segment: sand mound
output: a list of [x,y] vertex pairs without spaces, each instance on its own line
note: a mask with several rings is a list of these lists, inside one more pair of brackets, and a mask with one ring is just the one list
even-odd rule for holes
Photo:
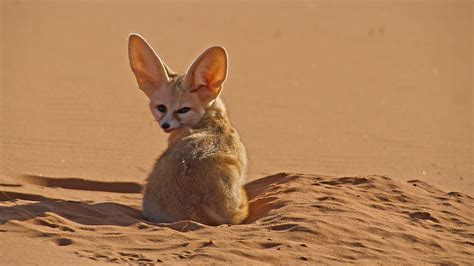
[[251,213],[245,224],[234,226],[224,225],[213,227],[189,221],[182,221],[170,224],[156,224],[145,221],[140,213],[141,185],[137,183],[102,182],[71,178],[54,178],[27,176],[15,179],[0,178],[0,239],[3,244],[0,256],[3,262],[17,263],[36,262],[41,264],[62,263],[73,260],[77,263],[115,262],[130,263],[209,263],[213,262],[258,263],[302,262],[315,263],[353,262],[366,263],[382,262],[403,263],[417,263],[470,264],[474,255],[474,198],[458,192],[446,193],[424,182],[416,180],[401,182],[384,176],[338,177],[281,173],[256,180],[245,185],[251,201]]

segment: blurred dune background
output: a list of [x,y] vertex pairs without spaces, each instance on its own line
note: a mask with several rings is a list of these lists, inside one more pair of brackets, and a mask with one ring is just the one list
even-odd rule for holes
[[243,137],[251,160],[249,179],[283,170],[329,174],[380,174],[423,179],[455,190],[473,193],[472,141],[472,4],[468,1],[442,1],[358,3],[305,1],[272,3],[266,2],[168,2],[80,1],[67,3],[60,1],[2,1],[2,175],[34,174],[140,180],[145,177],[155,158],[166,147],[165,137],[152,121],[147,109],[146,97],[139,91],[128,65],[126,48],[128,33],[141,33],[173,70],[183,73],[198,54],[210,45],[219,44],[226,47],[230,55],[230,72],[223,94],[233,122]]
[[[51,193],[25,184],[48,183],[42,179],[73,178],[109,182],[130,182],[142,184],[157,157],[166,147],[166,136],[153,121],[145,95],[138,88],[128,63],[127,36],[134,31],[145,37],[164,61],[175,71],[182,73],[205,48],[216,44],[224,46],[229,53],[230,71],[222,93],[232,122],[239,132],[247,148],[250,161],[248,181],[281,172],[308,173],[327,176],[383,175],[401,182],[416,179],[449,191],[474,195],[472,114],[473,88],[473,1],[198,1],[65,1],[1,0],[0,181],[19,193]],[[102,194],[70,194],[65,188],[50,192],[69,199],[100,201],[116,199]],[[141,195],[135,193],[129,202],[138,209]],[[37,181],[25,181],[25,176],[35,176]]]

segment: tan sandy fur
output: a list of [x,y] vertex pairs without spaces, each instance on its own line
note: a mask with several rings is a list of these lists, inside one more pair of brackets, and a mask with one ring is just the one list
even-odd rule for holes
[[230,123],[224,106],[219,96],[227,74],[227,54],[224,48],[217,46],[211,47],[199,56],[184,75],[175,74],[163,62],[143,38],[135,33],[129,36],[129,57],[131,67],[137,79],[139,87],[150,98],[150,110],[159,124],[169,133],[168,147],[158,159],[148,178],[143,197],[143,214],[146,219],[155,222],[173,222],[181,220],[192,220],[210,225],[225,224],[238,224],[243,222],[248,214],[247,196],[243,188],[246,165],[246,152],[237,132]]

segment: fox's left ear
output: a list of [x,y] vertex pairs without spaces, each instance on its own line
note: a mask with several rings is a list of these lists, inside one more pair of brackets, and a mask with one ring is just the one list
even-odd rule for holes
[[223,83],[226,79],[228,63],[227,62],[227,54],[225,48],[218,46],[210,47],[200,55],[187,71],[185,78],[185,83],[191,92],[196,92],[203,101],[212,101],[219,96]]
[[169,75],[171,71],[168,68],[157,55],[150,45],[148,44],[144,38],[137,34],[131,34],[129,37],[128,51],[129,55],[130,65],[136,77],[140,89],[150,98],[151,98],[154,93],[170,81]]

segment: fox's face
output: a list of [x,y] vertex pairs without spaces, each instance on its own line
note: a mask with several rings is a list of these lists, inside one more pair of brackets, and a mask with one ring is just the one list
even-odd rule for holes
[[200,121],[206,110],[207,106],[203,104],[197,93],[190,92],[182,83],[182,78],[178,78],[178,79],[166,86],[155,92],[150,99],[150,108],[153,115],[165,132],[170,132],[173,130],[182,126],[192,127]]
[[131,67],[136,77],[140,89],[147,95],[150,100],[150,108],[154,117],[164,131],[168,133],[180,127],[192,127],[198,123],[208,109],[219,95],[227,72],[227,55],[225,51],[222,47],[215,46],[208,49],[195,60],[188,70],[185,75],[177,75],[172,73],[143,38],[133,33],[129,38],[129,57]]

